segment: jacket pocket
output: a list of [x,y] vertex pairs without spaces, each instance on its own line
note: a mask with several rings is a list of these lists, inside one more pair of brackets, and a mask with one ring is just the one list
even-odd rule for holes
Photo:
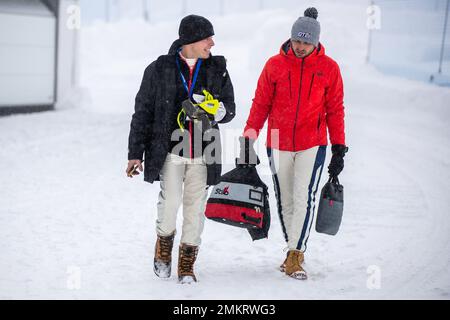
[[289,70],[288,74],[289,88],[289,95],[291,99],[292,97],[292,90],[291,86],[292,88],[291,81],[291,74]]
[[309,87],[308,100],[310,99],[312,88],[315,76],[315,72],[312,76],[311,82]]

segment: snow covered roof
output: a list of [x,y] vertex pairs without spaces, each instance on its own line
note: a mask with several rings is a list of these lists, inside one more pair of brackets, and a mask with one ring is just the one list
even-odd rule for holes
[[50,16],[55,16],[40,0],[0,0],[0,13],[23,14],[29,15]]

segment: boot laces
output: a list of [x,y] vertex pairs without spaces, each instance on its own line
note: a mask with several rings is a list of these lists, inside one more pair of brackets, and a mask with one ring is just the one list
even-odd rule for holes
[[287,258],[288,259],[289,259],[296,265],[300,266],[302,262],[302,252],[298,251],[294,251],[289,254]]
[[180,264],[180,271],[183,273],[193,273],[193,268],[196,257],[196,250],[193,248],[189,248],[183,249],[182,248],[182,252]]
[[160,237],[160,254],[161,258],[166,259],[170,258],[173,244],[173,238],[171,237]]

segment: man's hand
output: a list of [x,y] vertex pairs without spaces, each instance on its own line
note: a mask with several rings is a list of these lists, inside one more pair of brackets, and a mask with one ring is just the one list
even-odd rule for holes
[[328,167],[328,171],[331,177],[336,178],[337,178],[339,174],[340,174],[344,167],[344,157],[346,152],[348,152],[348,147],[344,145],[333,145],[331,149],[332,151],[332,158]]
[[203,90],[204,98],[205,96],[204,101],[197,104],[198,106],[209,114],[213,115],[213,117],[217,113],[220,106],[220,102],[216,99],[214,99],[213,95],[208,92],[207,90]]
[[200,110],[207,113],[211,121],[219,122],[225,117],[227,112],[223,102],[220,101],[214,98],[213,95],[206,90],[202,90],[204,95],[194,94],[193,98],[196,103],[195,105],[199,107],[199,111]]
[[139,173],[137,170],[138,168],[140,172],[143,172],[142,160],[130,160],[129,159],[128,164],[126,171],[127,176],[131,178],[135,175],[139,175]]

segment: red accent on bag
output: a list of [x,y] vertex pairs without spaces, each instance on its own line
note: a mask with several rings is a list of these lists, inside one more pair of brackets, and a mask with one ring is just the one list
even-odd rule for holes
[[262,228],[263,213],[252,208],[240,207],[229,205],[214,203],[207,203],[205,214],[207,218],[212,218],[225,219],[234,222],[249,224]]

